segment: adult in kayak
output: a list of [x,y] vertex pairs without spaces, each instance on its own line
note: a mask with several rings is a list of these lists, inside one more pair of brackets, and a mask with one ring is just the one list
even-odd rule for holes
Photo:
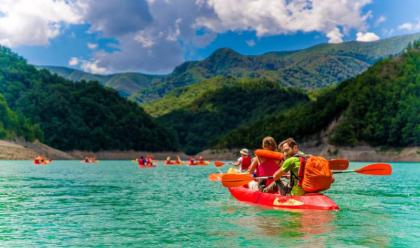
[[[251,165],[247,173],[253,174],[257,177],[268,177],[273,176],[275,172],[279,169],[282,161],[271,158],[257,156],[253,160]],[[273,137],[268,136],[263,139],[262,144],[262,149],[270,151],[277,151],[277,143]],[[271,179],[259,180],[257,187],[256,187],[255,183],[252,183],[248,186],[252,189],[263,189],[274,181]]]
[[[290,194],[294,196],[300,196],[305,194],[305,192],[299,184],[298,179],[299,170],[301,163],[301,159],[298,157],[305,157],[305,154],[299,150],[297,143],[293,138],[289,138],[279,143],[279,149],[284,155],[286,159],[280,168],[274,173],[273,177],[273,181],[268,186],[263,189],[263,192],[268,192],[279,191],[283,195]],[[291,172],[290,178],[289,185],[285,184],[279,179],[288,172]]]
[[237,167],[239,167],[239,172],[243,172],[247,171],[250,166],[252,162],[252,159],[250,155],[249,157],[249,153],[248,149],[244,148],[240,150],[241,157],[238,158],[236,163],[234,165]]
[[139,167],[144,167],[146,162],[146,161],[143,156],[139,156],[141,157],[137,159],[137,160]]

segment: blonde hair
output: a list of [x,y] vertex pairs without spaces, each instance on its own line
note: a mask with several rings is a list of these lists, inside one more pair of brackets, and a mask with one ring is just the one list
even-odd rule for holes
[[271,150],[276,151],[277,147],[277,144],[274,138],[270,136],[268,136],[264,138],[262,142],[262,148],[266,149],[270,149]]

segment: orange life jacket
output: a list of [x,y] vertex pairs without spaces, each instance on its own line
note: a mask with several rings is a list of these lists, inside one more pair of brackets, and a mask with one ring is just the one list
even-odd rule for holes
[[298,174],[299,184],[305,192],[313,193],[323,191],[329,189],[333,181],[332,173],[329,167],[329,162],[325,158],[318,156],[311,156],[307,157],[303,156],[298,156],[300,163],[299,173]]

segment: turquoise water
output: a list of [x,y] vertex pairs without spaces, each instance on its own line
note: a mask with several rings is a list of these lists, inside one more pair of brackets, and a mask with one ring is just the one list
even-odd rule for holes
[[[154,169],[139,169],[129,161],[101,161],[99,165],[88,165],[73,161],[55,161],[47,166],[35,166],[29,161],[0,161],[0,247],[52,246],[57,247],[79,246],[88,247],[124,247],[128,246],[147,247],[338,247],[346,246],[365,247],[418,247],[420,243],[420,163],[393,163],[394,174],[389,177],[372,177],[352,173],[336,175],[336,182],[327,194],[342,208],[339,212],[316,211],[297,213],[269,210],[240,203],[231,198],[227,190],[217,183],[208,181],[207,175],[218,171],[213,166],[201,167],[166,167],[161,164]],[[351,168],[357,168],[369,163],[352,163]]]

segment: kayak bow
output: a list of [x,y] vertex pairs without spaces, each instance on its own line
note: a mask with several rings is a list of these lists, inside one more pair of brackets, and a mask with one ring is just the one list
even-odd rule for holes
[[265,193],[258,191],[251,190],[245,187],[233,187],[228,189],[233,197],[240,201],[259,206],[266,207],[273,209],[290,209],[317,210],[339,210],[339,206],[327,196],[319,193],[307,194],[303,196],[283,196],[279,194]]

